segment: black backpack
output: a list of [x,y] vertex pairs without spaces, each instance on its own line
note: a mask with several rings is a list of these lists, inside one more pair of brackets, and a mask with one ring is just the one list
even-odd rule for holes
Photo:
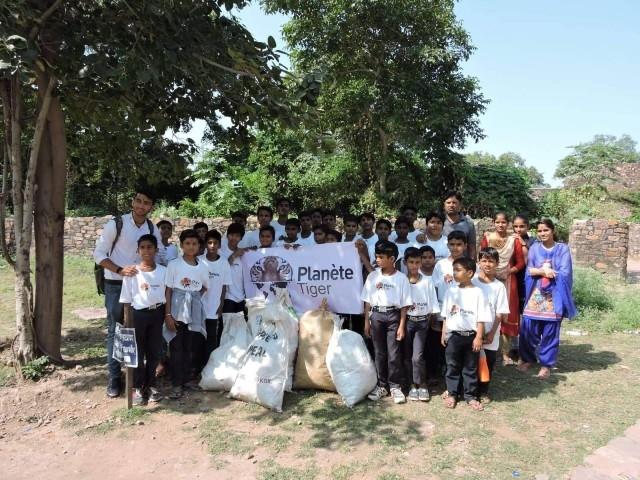
[[[104,268],[98,264],[94,264],[94,274],[97,291],[98,295],[104,295],[105,291],[105,285]],[[116,225],[116,235],[114,239],[113,243],[111,247],[110,254],[112,253],[119,238],[122,230],[123,224],[122,217],[121,215],[117,215],[113,217]],[[150,234],[154,234],[154,225],[150,219],[146,219]]]

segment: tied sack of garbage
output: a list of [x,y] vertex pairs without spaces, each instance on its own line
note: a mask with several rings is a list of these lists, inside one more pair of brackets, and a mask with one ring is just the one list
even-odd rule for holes
[[297,359],[295,364],[294,385],[295,389],[316,389],[330,391],[337,391],[327,367],[326,358],[327,351],[334,329],[334,315],[326,309],[326,301],[320,309],[306,312],[299,320],[299,341]]
[[240,367],[240,363],[247,350],[251,340],[243,312],[237,313],[223,313],[222,317],[223,325],[223,331],[220,342],[220,346],[212,352],[206,365],[202,371],[199,386],[204,390],[229,391],[235,382]]
[[374,363],[370,356],[363,339],[359,334],[348,330],[341,330],[343,320],[335,315],[334,330],[327,350],[326,361],[329,372],[338,392],[347,406],[352,407],[366,397],[377,384],[377,375]]
[[258,404],[281,413],[285,387],[289,371],[288,352],[288,339],[285,330],[285,321],[281,318],[271,318],[263,317],[258,333],[249,346],[241,364],[238,375],[229,395],[232,398]]
[[246,304],[248,316],[247,326],[249,331],[250,338],[254,338],[257,334],[261,325],[265,308],[267,304],[264,297],[260,296],[261,297],[251,298],[246,300]]

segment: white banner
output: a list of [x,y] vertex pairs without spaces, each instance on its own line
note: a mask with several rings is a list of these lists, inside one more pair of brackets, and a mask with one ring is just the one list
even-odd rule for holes
[[311,246],[302,246],[296,249],[272,248],[246,252],[242,257],[244,282],[246,298],[252,298],[272,292],[273,286],[287,287],[295,310],[299,314],[319,308],[323,299],[327,298],[329,310],[336,313],[351,314],[362,314],[362,303],[360,298],[363,285],[362,266],[354,243],[331,243]]

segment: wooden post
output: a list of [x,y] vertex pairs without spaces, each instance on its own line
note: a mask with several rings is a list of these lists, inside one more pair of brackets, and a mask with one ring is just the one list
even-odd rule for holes
[[[132,398],[133,369],[130,367],[126,367],[125,382],[125,389],[127,404],[127,409],[132,409]],[[132,307],[128,304],[124,309],[124,328],[133,328]]]

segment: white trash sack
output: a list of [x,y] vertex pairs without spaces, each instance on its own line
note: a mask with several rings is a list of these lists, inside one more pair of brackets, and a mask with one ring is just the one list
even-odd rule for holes
[[236,313],[222,313],[223,329],[219,347],[212,352],[206,365],[202,371],[199,386],[204,390],[229,391],[236,380],[242,359],[246,353],[251,339],[247,325],[242,312]]
[[248,312],[248,327],[251,338],[255,338],[258,333],[263,322],[267,320],[271,321],[280,320],[288,340],[288,376],[285,388],[286,391],[291,392],[293,385],[294,366],[297,354],[298,342],[298,318],[294,311],[290,297],[287,289],[274,287],[273,294],[266,299],[262,297],[251,298],[246,301]]
[[334,331],[328,346],[326,357],[326,362],[329,372],[338,392],[347,406],[352,407],[363,399],[375,388],[377,381],[377,375],[374,363],[367,349],[363,339],[359,334],[349,330],[341,330],[343,320],[339,316],[334,316]]
[[271,318],[263,317],[258,333],[248,348],[242,361],[238,375],[229,394],[230,397],[252,403],[258,404],[278,412],[282,412],[283,398],[289,370],[288,353],[289,343],[284,320],[279,318]]

